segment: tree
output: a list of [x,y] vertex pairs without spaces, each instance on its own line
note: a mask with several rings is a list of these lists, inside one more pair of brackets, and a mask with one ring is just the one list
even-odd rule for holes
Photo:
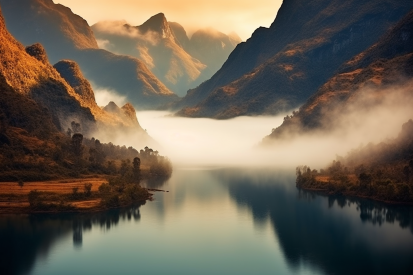
[[90,183],[86,183],[85,182],[84,189],[85,196],[90,197],[91,195],[92,184]]
[[19,179],[18,184],[21,188],[24,186],[24,182],[21,180],[20,181]]
[[365,173],[361,173],[358,178],[359,178],[360,186],[363,188],[369,187],[369,189],[371,188],[372,178],[373,177],[369,174]]
[[140,158],[136,157],[133,160],[133,168],[134,180],[138,183],[140,182],[141,174],[140,166],[141,162]]
[[75,156],[80,160],[82,156],[83,150],[83,144],[82,146],[83,139],[83,135],[78,133],[77,133],[72,136],[72,140],[71,144],[72,146],[72,150]]
[[89,151],[89,156],[90,154],[89,161],[95,165],[95,166],[100,167],[103,165],[106,155],[103,150],[103,146],[100,142],[98,139],[94,140],[94,148],[90,148]]

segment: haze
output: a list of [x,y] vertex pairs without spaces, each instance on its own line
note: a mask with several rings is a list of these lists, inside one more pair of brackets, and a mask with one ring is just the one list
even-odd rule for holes
[[283,0],[258,0],[254,1],[246,0],[229,0],[221,1],[217,0],[199,1],[177,0],[173,1],[167,0],[154,0],[149,2],[132,0],[119,0],[115,1],[107,0],[55,0],[55,3],[59,3],[72,9],[73,12],[81,16],[88,21],[90,26],[100,21],[109,20],[125,20],[134,25],[140,25],[152,16],[160,12],[164,13],[169,21],[180,23],[190,33],[201,28],[211,27],[227,34],[234,31],[244,40],[248,39],[256,28],[262,26],[269,27],[274,20]]
[[[272,128],[278,127],[282,122],[285,114],[275,117],[239,117],[228,120],[216,120],[204,118],[185,118],[172,116],[167,112],[154,111],[138,112],[138,118],[142,127],[160,144],[159,150],[161,154],[170,157],[174,164],[181,167],[225,167],[229,166],[252,167],[273,167],[293,169],[299,165],[311,164],[313,168],[319,169],[324,167],[336,159],[337,155],[344,156],[353,149],[366,145],[370,142],[379,143],[389,138],[396,138],[401,130],[401,125],[413,117],[413,98],[405,96],[411,88],[411,82],[406,85],[371,91],[367,89],[360,92],[353,104],[349,105],[344,113],[331,115],[335,122],[335,127],[328,132],[319,132],[292,137],[282,141],[278,141],[271,147],[263,147],[257,146],[266,135],[270,134]],[[132,145],[137,141],[120,138],[119,142]],[[372,97],[382,93],[382,99],[373,104]]]

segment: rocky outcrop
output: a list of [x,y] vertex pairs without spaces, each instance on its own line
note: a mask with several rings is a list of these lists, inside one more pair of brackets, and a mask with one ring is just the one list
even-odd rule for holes
[[30,46],[27,46],[25,50],[31,56],[35,57],[35,58],[43,63],[48,64],[49,62],[46,52],[44,48],[41,44],[37,43]]
[[103,110],[109,113],[114,114],[117,116],[121,117],[122,119],[126,121],[130,121],[132,123],[139,125],[139,123],[136,116],[136,111],[134,107],[129,103],[127,103],[123,106],[121,108],[116,105],[112,100],[108,105],[103,108]]
[[96,104],[95,97],[93,90],[89,82],[83,75],[79,67],[76,62],[69,60],[62,60],[55,64],[54,67],[59,73],[75,91],[90,108],[95,107]]

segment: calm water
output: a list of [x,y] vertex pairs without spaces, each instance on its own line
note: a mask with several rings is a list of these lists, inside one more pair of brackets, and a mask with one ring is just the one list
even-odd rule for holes
[[28,216],[14,216],[0,217],[0,274],[170,274],[386,274],[413,274],[413,207],[390,207],[367,201],[319,196],[299,191],[294,187],[294,174],[278,171],[222,169],[214,170],[183,170],[175,169],[173,177],[161,187],[170,193],[156,193],[156,200],[137,207],[90,215]]

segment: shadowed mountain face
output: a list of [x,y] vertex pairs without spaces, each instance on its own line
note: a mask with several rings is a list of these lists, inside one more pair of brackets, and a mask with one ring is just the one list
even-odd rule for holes
[[[282,125],[265,139],[270,140],[317,130],[331,130],[337,123],[337,115],[346,113],[349,106],[362,103],[355,100],[362,98],[367,98],[366,106],[371,106],[390,95],[382,91],[389,91],[393,93],[402,92],[400,100],[406,102],[413,97],[412,89],[405,89],[410,86],[413,75],[413,9],[398,23],[372,46],[348,61],[340,68],[340,72],[330,78],[293,116],[286,118]],[[393,90],[386,89],[394,86]]]
[[365,0],[361,1],[352,0],[348,1],[328,0],[307,1],[299,0],[286,0],[280,9],[276,19],[270,28],[258,28],[247,42],[239,44],[219,71],[210,79],[195,89],[189,91],[187,96],[179,103],[178,107],[192,106],[178,112],[182,116],[226,118],[242,115],[275,114],[297,106],[309,98],[324,83],[334,74],[343,63],[370,46],[391,26],[403,17],[413,6],[413,2],[404,0],[394,1],[387,0],[369,1]]
[[143,61],[148,68],[170,89],[179,95],[185,95],[187,90],[198,85],[210,77],[216,72],[226,59],[230,53],[240,41],[234,35],[232,39],[226,35],[213,30],[206,30],[195,33],[191,39],[189,39],[184,28],[177,23],[172,23],[168,22],[164,14],[160,13],[153,16],[140,26],[131,26],[120,21],[116,22],[100,22],[92,26],[95,35],[101,47],[115,53],[124,54],[136,57]]
[[59,4],[55,4],[50,0],[18,0],[14,1],[0,0],[1,5],[8,28],[13,35],[21,42],[28,45],[39,42],[44,46],[52,63],[65,59],[70,59],[77,62],[87,78],[97,87],[113,90],[122,95],[126,96],[136,106],[143,108],[150,108],[176,100],[176,95],[163,85],[140,60],[127,56],[116,55],[107,51],[99,49],[91,29],[85,20],[71,12],[71,10]]

